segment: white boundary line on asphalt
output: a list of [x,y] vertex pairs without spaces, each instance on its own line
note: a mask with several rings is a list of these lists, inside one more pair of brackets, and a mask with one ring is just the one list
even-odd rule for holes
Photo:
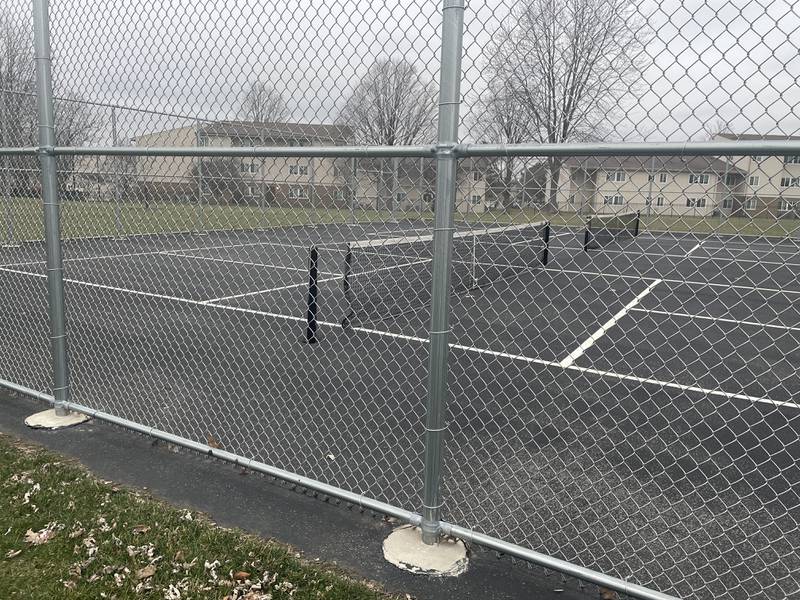
[[[671,279],[665,278],[660,281],[671,284],[681,284],[699,286],[722,287],[730,289],[741,289],[752,291],[786,294],[800,294],[800,289],[794,290],[761,287],[759,286],[747,286],[739,284],[727,284],[689,280]],[[656,277],[649,277],[637,275],[628,275],[620,273],[609,273],[594,271],[590,271],[563,269],[547,267],[538,270],[541,271],[568,274],[596,276],[607,278],[613,278],[632,279],[644,281],[653,281],[657,279]]]
[[[787,267],[795,267],[800,268],[800,263],[762,260],[721,256],[716,256],[708,255],[706,256],[696,256],[692,257],[693,261],[725,262],[738,263],[758,264],[770,266]],[[628,255],[635,256],[643,259],[648,256],[652,256],[660,258],[674,258],[685,259],[687,255],[666,253],[654,251],[647,251],[654,249],[643,248],[639,251],[621,249],[603,248],[597,253]],[[562,250],[582,250],[582,246],[561,246],[555,248],[555,251]],[[800,257],[800,252],[793,255]],[[709,249],[704,244],[703,249]]]
[[[592,374],[622,380],[644,383],[660,387],[690,391],[706,395],[747,401],[753,403],[763,403],[778,407],[785,407],[800,409],[800,404],[772,399],[686,385],[585,367],[574,365],[563,367],[557,362],[459,344],[450,343],[450,348],[495,357]],[[220,304],[215,304],[171,296],[69,279],[64,280],[69,283],[135,295],[234,312],[268,317],[288,321],[306,323],[306,318]],[[351,327],[353,331],[385,337],[428,344],[429,339],[362,327]],[[45,274],[34,273],[1,267],[0,271],[39,278],[46,278]],[[318,325],[342,329],[340,323],[317,321]]]
[[632,308],[631,312],[638,312],[649,313],[667,316],[694,319],[707,320],[733,324],[751,326],[761,328],[770,328],[788,331],[800,331],[800,327],[794,327],[786,325],[771,324],[754,321],[730,319],[728,318],[694,314],[642,308]]
[[171,256],[216,262],[246,266],[263,267],[271,268],[279,270],[286,270],[298,272],[308,272],[308,268],[294,267],[290,266],[251,262],[249,261],[241,261],[214,257],[210,257],[188,254],[182,254],[169,251],[159,253],[167,256]]
[[[251,296],[260,295],[309,285],[307,281],[300,283],[243,293],[206,300],[201,302],[204,304],[209,304]],[[374,274],[379,272],[393,270],[431,262],[432,259],[424,259],[422,260],[369,270],[351,274],[351,277],[357,277],[365,275]],[[344,279],[344,275],[336,275],[329,273],[330,276],[323,279],[318,279],[317,283],[323,283],[340,280]]]
[[562,368],[566,368],[570,366],[592,346],[599,339],[606,334],[608,330],[615,326],[619,320],[623,318],[634,307],[645,297],[651,293],[654,288],[663,281],[658,279],[649,284],[646,289],[641,292],[632,300],[613,316],[572,352],[559,363]]

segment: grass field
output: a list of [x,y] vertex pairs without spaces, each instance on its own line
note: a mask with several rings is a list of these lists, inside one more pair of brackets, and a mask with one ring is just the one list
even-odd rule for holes
[[319,563],[311,564],[285,546],[217,526],[196,513],[172,507],[133,490],[123,489],[99,480],[69,460],[0,434],[0,598],[39,599],[117,598],[200,599],[247,598],[251,600],[312,599],[389,599],[372,584],[356,581]]
[[[407,219],[433,221],[433,212],[403,211],[390,212],[377,210],[337,208],[267,207],[210,204],[200,207],[189,203],[121,204],[118,212],[113,203],[76,201],[65,201],[62,206],[61,224],[64,239],[87,237],[218,230],[241,230],[302,225],[347,223],[352,221],[381,223],[392,220]],[[774,218],[667,216],[642,216],[641,229],[660,232],[737,234],[776,237],[789,237],[798,234],[800,221]],[[41,203],[36,199],[16,198],[4,204],[0,210],[0,242],[40,240],[44,238]],[[554,225],[581,227],[587,217],[573,213],[550,214],[533,208],[494,210],[481,214],[457,214],[456,221],[465,224],[520,224],[548,220]]]

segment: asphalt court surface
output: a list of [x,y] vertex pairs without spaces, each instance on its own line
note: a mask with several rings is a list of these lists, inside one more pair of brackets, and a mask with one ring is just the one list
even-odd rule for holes
[[[732,552],[741,539],[703,541],[691,519],[705,508],[700,501],[678,510],[674,505],[704,486],[725,497],[733,485],[718,474],[737,465],[746,493],[726,500],[726,514],[746,520],[754,511],[741,498],[753,497],[775,519],[800,506],[797,494],[800,428],[800,249],[796,242],[651,232],[586,253],[582,251],[582,231],[553,227],[549,263],[451,298],[450,420],[454,446],[444,473],[450,520],[611,573],[624,561],[637,574],[631,555],[647,554],[654,543],[638,527],[621,525],[617,513],[636,515],[644,487],[656,481],[671,534],[683,527],[686,548],[664,547],[670,558],[653,574],[655,586],[668,589],[672,580],[696,586],[705,576],[688,577],[698,559]],[[342,292],[345,247],[349,243],[429,234],[426,222],[289,227],[273,230],[72,241],[63,245],[74,401],[203,441],[208,434],[224,440],[225,448],[405,507],[417,509],[427,366],[428,308],[420,305],[391,318],[367,317],[349,331],[338,326],[349,305]],[[49,390],[44,251],[40,244],[0,249],[1,319],[5,326],[4,378],[39,389]],[[610,479],[611,472],[633,487],[588,529],[571,520],[579,496],[587,500]],[[401,286],[410,282],[404,273],[430,265],[388,245],[375,255],[370,276]],[[318,345],[304,345],[310,246],[319,248]],[[754,554],[730,562],[775,582],[785,577],[779,560]],[[567,485],[536,484],[545,464]],[[607,549],[625,540],[633,549],[617,560]],[[516,513],[531,524],[520,529],[504,525]],[[777,554],[789,537],[771,540]],[[598,443],[574,442],[583,434]]]

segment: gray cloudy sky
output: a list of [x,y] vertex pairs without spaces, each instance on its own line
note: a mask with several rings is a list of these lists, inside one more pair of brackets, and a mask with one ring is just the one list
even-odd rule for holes
[[[441,17],[440,0],[397,1],[337,0],[314,1],[134,0],[51,0],[54,71],[58,90],[71,90],[95,100],[216,119],[234,117],[239,95],[250,79],[263,78],[283,90],[295,121],[333,122],[350,90],[376,57],[402,55],[417,64],[423,77],[437,79]],[[622,99],[619,109],[607,118],[611,138],[624,140],[703,139],[707,126],[722,120],[735,132],[800,134],[800,55],[800,8],[784,0],[690,0],[641,0],[633,6],[653,36],[647,47],[647,63],[638,92]],[[467,1],[464,70],[465,120],[476,116],[470,105],[483,91],[486,48],[499,24],[509,18],[511,3],[489,0]],[[121,117],[126,136],[177,124],[132,113]],[[27,10],[28,1],[1,0],[14,10]]]

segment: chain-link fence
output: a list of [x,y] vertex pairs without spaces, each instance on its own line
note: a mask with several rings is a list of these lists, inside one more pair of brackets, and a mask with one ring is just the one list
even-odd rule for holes
[[578,0],[375,2],[94,2],[10,0],[0,10],[0,322],[0,375],[4,386],[238,463],[419,525],[427,543],[449,533],[639,598],[787,598],[800,592],[799,526],[800,260],[800,12],[787,2]]

